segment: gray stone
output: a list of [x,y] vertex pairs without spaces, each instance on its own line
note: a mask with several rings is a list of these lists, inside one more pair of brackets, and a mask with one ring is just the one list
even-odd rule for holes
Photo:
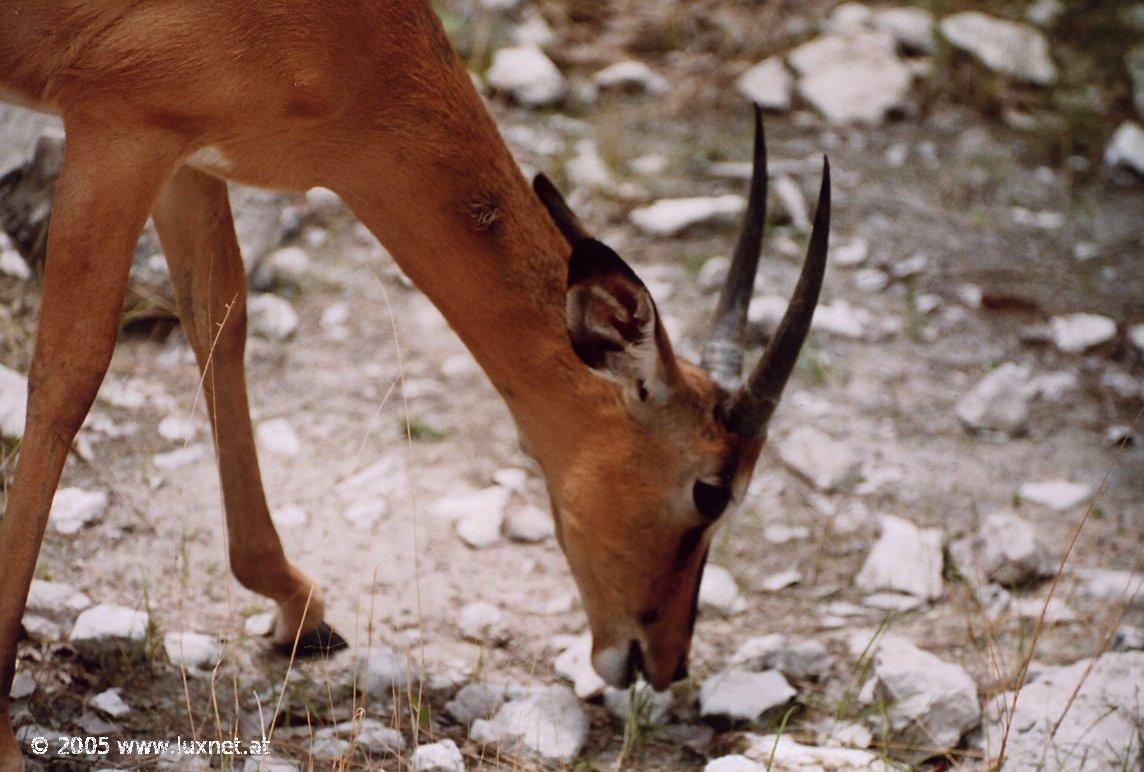
[[704,768],[704,772],[767,772],[767,767],[763,764],[753,761],[741,754],[731,754],[708,761]]
[[511,511],[506,518],[504,528],[505,534],[513,540],[528,543],[539,543],[551,539],[555,534],[555,525],[552,515],[547,511],[534,505],[526,504]]
[[92,605],[90,598],[70,585],[63,583],[33,579],[31,585],[24,614],[37,616],[59,624],[72,625],[77,615]]
[[783,63],[781,57],[773,56],[755,65],[742,74],[736,81],[736,88],[740,94],[766,110],[786,111],[790,108],[793,79]]
[[584,139],[577,141],[575,145],[575,154],[565,163],[565,174],[568,180],[573,186],[608,190],[614,186],[614,180],[611,171],[599,153],[596,143],[590,140]]
[[780,441],[778,450],[781,460],[794,471],[809,481],[818,489],[829,492],[845,488],[857,480],[861,466],[861,458],[846,445],[810,426],[803,426],[795,429]]
[[378,646],[370,648],[358,657],[358,672],[361,674],[363,689],[371,698],[384,699],[395,693],[404,694],[410,689],[416,689],[421,677],[418,669],[409,656],[387,647]]
[[707,259],[701,267],[697,278],[699,286],[704,291],[714,291],[720,289],[725,283],[730,265],[730,259],[720,256]]
[[412,758],[412,766],[413,772],[465,772],[465,765],[463,755],[454,741],[450,739],[446,739],[433,743],[419,746],[414,752]]
[[773,669],[794,680],[803,680],[822,677],[827,673],[833,660],[822,643],[813,639],[796,639],[778,633],[749,639],[733,654],[730,660],[731,665],[754,671]]
[[109,500],[107,491],[88,491],[72,487],[57,490],[52,502],[48,523],[55,532],[66,535],[75,534],[85,526],[99,521],[107,511]]
[[123,699],[118,689],[113,688],[104,691],[94,696],[89,702],[90,707],[112,718],[120,718],[130,713],[131,708]]
[[786,221],[796,230],[804,233],[810,231],[811,226],[807,202],[799,186],[789,177],[784,175],[772,179],[770,185],[776,202]]
[[100,604],[91,607],[79,614],[69,638],[70,645],[83,657],[90,660],[99,660],[102,656],[119,654],[142,655],[145,647],[149,622],[148,615],[144,612],[112,604]]
[[868,590],[893,590],[906,593],[925,600],[936,600],[945,593],[942,579],[944,535],[940,529],[921,529],[909,521],[885,514],[881,520],[881,535],[871,550],[854,581],[857,587]]
[[524,106],[539,107],[558,103],[563,100],[568,90],[567,82],[556,66],[540,49],[534,46],[518,46],[498,50],[494,55],[492,63],[485,75],[488,85],[496,91],[507,93]]
[[565,687],[551,686],[534,689],[527,694],[504,704],[492,719],[475,721],[470,731],[470,738],[479,743],[498,746],[504,752],[548,761],[569,763],[579,754],[587,738],[588,722],[576,696]]
[[1144,131],[1139,124],[1131,121],[1125,121],[1115,131],[1106,148],[1104,158],[1106,165],[1113,167],[1121,166],[1131,170],[1140,175],[1144,175]]
[[1030,367],[1011,363],[1005,363],[988,372],[955,406],[956,415],[967,430],[1018,436],[1027,432],[1029,416],[1029,394],[1028,383],[1031,373]]
[[661,95],[667,93],[670,89],[668,81],[643,62],[628,60],[615,63],[597,72],[593,77],[595,84],[601,89],[608,89],[645,92],[651,94]]
[[802,574],[798,571],[793,569],[775,573],[763,578],[756,587],[765,592],[777,592],[796,584],[802,581]]
[[36,683],[31,673],[26,670],[21,670],[14,675],[9,694],[9,698],[14,701],[26,698],[35,692],[36,688]]
[[20,439],[23,435],[26,418],[26,406],[28,395],[28,385],[26,377],[8,367],[0,365],[0,436],[11,440]]
[[467,727],[477,720],[490,718],[505,701],[508,695],[508,686],[501,684],[475,683],[463,686],[452,700],[446,703],[445,710],[460,724]]
[[699,698],[701,715],[708,717],[719,717],[735,720],[755,721],[767,712],[785,706],[797,693],[778,670],[757,672],[741,669],[728,669],[710,676],[701,685]]
[[939,27],[942,34],[951,45],[971,54],[991,70],[1024,81],[1043,86],[1051,85],[1057,80],[1057,69],[1050,56],[1048,42],[1040,32],[1029,26],[996,18],[977,12],[962,12],[941,19]]
[[254,335],[271,341],[278,342],[286,340],[294,334],[298,325],[298,317],[289,302],[275,295],[267,293],[259,293],[250,295],[247,301],[248,320],[250,332]]
[[1057,348],[1066,353],[1079,353],[1112,340],[1116,334],[1116,324],[1114,320],[1104,316],[1086,313],[1076,313],[1052,317],[1050,321],[1050,333]]
[[288,420],[279,418],[259,422],[255,430],[256,438],[260,449],[268,453],[290,457],[296,457],[301,449],[301,442],[296,432]]
[[795,770],[830,772],[858,772],[864,770],[876,770],[880,772],[889,772],[897,767],[888,763],[875,753],[861,749],[811,746],[799,743],[788,736],[747,734],[743,737],[749,744],[744,753],[745,757],[771,766],[763,767],[778,771]]
[[669,689],[657,692],[645,683],[641,682],[627,689],[606,688],[604,695],[604,704],[613,717],[623,723],[633,719],[642,727],[661,726],[668,722],[675,697]]
[[733,576],[725,569],[719,566],[710,564],[705,567],[700,584],[699,597],[699,604],[701,608],[716,610],[720,613],[728,616],[741,614],[746,611],[747,605]]
[[[873,657],[874,697],[886,702],[885,716],[887,739],[911,750],[904,753],[911,761],[918,762],[957,746],[964,734],[979,725],[981,717],[976,684],[964,669],[922,650],[903,638],[893,635],[884,635],[875,645]],[[860,634],[851,639],[851,652],[855,657],[868,650],[869,635]]]
[[726,194],[721,196],[669,199],[660,200],[650,205],[632,210],[629,220],[640,230],[650,236],[670,237],[678,235],[692,227],[733,224],[740,218],[746,206],[746,200],[738,194]]
[[1084,484],[1071,482],[1064,480],[1048,480],[1026,483],[1021,485],[1018,491],[1018,497],[1023,502],[1031,502],[1058,511],[1067,510],[1086,502],[1089,498],[1092,491],[1090,486]]
[[592,638],[590,633],[585,633],[570,640],[554,661],[554,668],[558,674],[572,682],[576,696],[585,699],[603,693],[606,683],[596,672],[591,663]]
[[858,32],[853,34],[825,36],[801,45],[789,54],[788,61],[799,74],[798,88],[800,95],[831,122],[840,124],[855,123],[876,124],[881,122],[889,111],[902,107],[906,101],[913,77],[910,69],[896,57],[894,37],[884,32]]
[[976,583],[994,582],[1009,588],[1029,583],[1052,575],[1057,567],[1044,546],[1037,538],[1034,525],[1010,512],[995,512],[986,517],[978,534],[971,538],[965,549],[957,551],[959,572]]
[[372,755],[391,755],[396,754],[404,750],[406,746],[404,738],[399,731],[387,726],[379,720],[370,718],[363,718],[358,720],[342,722],[333,727],[335,734],[344,738],[357,747],[362,748]]
[[164,637],[164,649],[171,664],[177,667],[203,670],[213,668],[218,662],[221,656],[221,648],[216,637],[187,631],[167,633]]
[[833,264],[840,267],[852,267],[860,265],[866,261],[869,253],[869,243],[865,238],[857,237],[831,247],[830,259]]
[[458,623],[462,636],[467,640],[477,643],[484,643],[494,645],[504,644],[509,638],[509,629],[504,614],[493,604],[481,601],[469,603],[462,607],[458,614]]
[[1097,568],[1078,568],[1074,570],[1081,583],[1080,592],[1088,597],[1119,603],[1127,602],[1129,607],[1137,608],[1144,606],[1144,573],[1121,570]]
[[894,8],[881,8],[874,11],[871,18],[873,28],[890,33],[899,47],[909,53],[930,55],[935,51],[934,28],[934,20],[932,14],[923,8],[913,7],[896,7]]
[[[1061,667],[1034,667],[1016,702],[1007,740],[1003,770],[1045,769],[1050,770],[1109,769],[1139,769],[1142,760],[1139,730],[1141,685],[1144,681],[1144,652],[1105,653],[1095,661],[1086,659]],[[1004,730],[1004,717],[1013,706],[1013,693],[998,694],[988,705],[988,730],[983,734],[986,760],[997,759]]]

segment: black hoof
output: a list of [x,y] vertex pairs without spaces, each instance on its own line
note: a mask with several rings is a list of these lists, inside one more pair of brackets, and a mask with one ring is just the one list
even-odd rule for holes
[[274,649],[279,653],[285,656],[293,655],[297,658],[308,659],[327,656],[335,652],[348,648],[348,642],[326,623],[322,622],[316,628],[303,634],[298,638],[295,650],[295,643],[281,644],[275,644]]

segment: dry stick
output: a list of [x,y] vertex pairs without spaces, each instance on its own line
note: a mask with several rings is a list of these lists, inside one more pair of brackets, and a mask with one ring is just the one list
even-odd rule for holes
[[[1073,551],[1081,533],[1091,514],[1112,472],[1116,467],[1128,443],[1127,435],[1119,445],[1112,462],[1106,470],[1097,489],[1091,498],[1082,517],[1074,531],[1060,562],[1059,566],[1050,583],[1049,589],[1036,622],[1028,651],[1022,662],[1008,715],[1005,722],[995,769],[1000,769],[1003,762],[1016,706],[1027,677],[1040,635],[1043,629],[1047,609],[1054,596],[1066,564]],[[1129,435],[1131,435],[1144,412],[1143,408],[1137,414],[1130,427]]]

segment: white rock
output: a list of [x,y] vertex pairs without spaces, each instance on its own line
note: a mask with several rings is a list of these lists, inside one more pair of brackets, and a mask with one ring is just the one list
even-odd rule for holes
[[844,444],[810,426],[802,426],[793,430],[779,443],[778,450],[781,460],[794,471],[811,482],[816,488],[828,492],[844,488],[855,481],[860,471],[861,461],[857,454]]
[[913,596],[891,592],[880,592],[869,595],[863,599],[862,604],[868,607],[887,611],[904,612],[919,608],[925,604],[924,600]]
[[[978,725],[981,717],[976,684],[962,667],[942,660],[896,635],[885,635],[877,643],[873,653],[875,686],[873,693],[887,704],[884,714],[889,739],[906,747],[919,748],[916,761],[936,755],[957,745],[964,734]],[[857,635],[851,642],[851,650],[856,656],[867,647],[869,636]]]
[[734,720],[754,721],[767,712],[786,705],[798,693],[777,670],[769,670],[761,673],[738,669],[729,669],[712,675],[701,684],[699,698],[701,715],[707,717],[724,717]]
[[755,65],[742,74],[736,81],[736,88],[741,95],[765,109],[780,111],[785,111],[790,108],[793,79],[779,56],[773,56]]
[[885,32],[860,32],[855,34],[824,36],[803,44],[789,54],[788,61],[801,76],[798,83],[798,92],[832,123],[880,123],[888,112],[903,105],[908,95],[913,76],[909,68],[898,59],[894,50],[894,39]]
[[839,300],[831,304],[820,304],[815,313],[812,323],[812,329],[845,338],[860,339],[866,335],[868,326],[873,323],[873,318],[866,310],[852,305],[844,300]]
[[94,696],[89,702],[90,707],[112,718],[120,718],[130,713],[131,708],[122,698],[119,689],[113,688],[102,692]]
[[461,725],[468,727],[476,720],[490,718],[506,700],[509,690],[504,684],[471,683],[464,686],[445,706],[446,712]]
[[177,667],[183,667],[193,669],[209,669],[214,667],[218,662],[221,656],[221,648],[216,637],[188,631],[166,633],[164,637],[164,649],[171,664]]
[[1130,607],[1138,607],[1144,605],[1144,573],[1098,568],[1078,568],[1075,572],[1082,582],[1081,592],[1088,597],[1117,602],[1127,601]]
[[767,764],[776,772],[790,770],[805,770],[809,772],[857,772],[861,770],[876,770],[880,772],[889,772],[894,768],[873,752],[851,748],[819,747],[800,744],[786,735],[758,735],[747,733],[744,738],[751,743],[745,753],[746,757]]
[[412,755],[412,766],[413,772],[465,772],[466,769],[462,753],[454,741],[449,739],[433,743],[419,746]]
[[578,187],[585,187],[605,190],[610,188],[615,184],[610,170],[600,154],[595,142],[586,139],[577,141],[575,148],[575,155],[565,163],[565,174],[571,184]]
[[1047,27],[1054,25],[1059,16],[1067,10],[1064,4],[1059,0],[1037,0],[1026,10],[1026,18],[1031,22],[1039,26]]
[[523,756],[538,757],[543,760],[569,763],[579,754],[587,738],[588,722],[575,695],[565,687],[552,686],[534,689],[526,695],[505,703],[491,720],[476,720],[470,731],[469,737],[479,743],[499,746],[503,751]]
[[1017,492],[1020,500],[1037,504],[1058,511],[1064,511],[1087,501],[1091,494],[1091,489],[1088,485],[1061,480],[1049,480],[1022,484]]
[[[1023,687],[1013,712],[1003,768],[1012,772],[1029,769],[1075,770],[1086,769],[1140,769],[1142,758],[1139,730],[1141,685],[1144,681],[1144,652],[1105,653],[1095,661],[1087,659],[1059,667],[1036,667],[1032,678]],[[998,756],[1004,728],[1004,719],[1013,705],[1013,693],[1002,693],[991,700],[984,740],[985,757],[991,761]]]
[[42,617],[61,624],[71,624],[78,614],[91,607],[92,603],[88,596],[69,585],[62,583],[33,579],[30,588],[25,613]]
[[1018,618],[1029,620],[1043,619],[1043,623],[1051,625],[1076,622],[1079,618],[1076,612],[1058,597],[1052,597],[1045,603],[1044,599],[1036,598],[1021,598],[1014,601],[1013,610]]
[[988,372],[955,406],[956,415],[967,430],[1001,433],[1013,436],[1021,435],[1028,430],[1029,408],[1029,394],[1028,383],[1031,373],[1031,368],[1013,363],[1005,363]]
[[604,694],[604,703],[611,715],[622,723],[626,723],[634,718],[641,727],[662,726],[668,722],[675,697],[669,689],[657,692],[646,683],[640,682],[636,686],[626,689],[607,688]]
[[539,48],[532,46],[517,46],[498,50],[494,55],[492,63],[485,76],[490,88],[510,94],[515,100],[526,106],[537,107],[559,103],[565,96],[568,89],[567,82],[556,66]]
[[432,507],[433,515],[446,520],[458,520],[471,515],[482,513],[503,513],[509,501],[511,494],[509,488],[499,485],[494,485],[483,489],[454,494],[437,500]]
[[0,245],[0,273],[22,280],[26,280],[32,277],[31,271],[27,263],[19,253],[14,249]]
[[899,591],[927,600],[936,600],[944,595],[944,587],[942,579],[944,534],[938,529],[920,529],[911,522],[885,514],[881,520],[881,535],[872,548],[854,581],[859,588],[873,591],[885,589]]
[[704,772],[767,772],[767,767],[763,764],[752,761],[744,755],[738,754],[731,754],[709,761],[704,767]]
[[520,23],[512,31],[512,41],[518,45],[524,46],[544,48],[556,41],[555,33],[541,14],[527,8]]
[[274,279],[283,283],[296,284],[302,280],[310,264],[310,258],[306,251],[299,247],[292,246],[278,249],[271,253],[266,259],[266,264],[272,272]]
[[666,171],[670,164],[669,160],[666,156],[656,153],[649,153],[637,157],[631,160],[627,165],[636,173],[645,176],[653,176],[661,174]]
[[959,566],[963,574],[980,581],[993,581],[1005,587],[1013,587],[1050,576],[1054,573],[1057,567],[1045,548],[1037,538],[1034,526],[1011,512],[995,512],[984,518],[980,532],[974,540],[974,566]]
[[387,500],[381,499],[370,500],[352,503],[342,510],[342,517],[357,529],[368,530],[385,518],[389,508]]
[[1104,156],[1105,163],[1111,167],[1122,166],[1132,170],[1138,174],[1144,175],[1144,129],[1139,125],[1131,121],[1125,121],[1115,131],[1106,148]]
[[458,625],[464,639],[477,643],[501,644],[507,641],[509,637],[509,630],[504,614],[493,604],[481,601],[469,603],[462,607],[458,614]]
[[79,615],[69,638],[70,645],[83,657],[92,660],[99,660],[102,656],[123,653],[134,655],[142,654],[146,641],[149,619],[147,613],[112,604],[100,604],[89,608]]
[[700,268],[697,279],[700,288],[705,291],[712,291],[720,289],[724,285],[730,266],[730,261],[727,257],[718,256],[706,260]]
[[758,587],[765,592],[777,592],[801,582],[803,577],[799,571],[792,569],[775,573],[768,576],[759,582]]
[[287,505],[271,509],[270,513],[272,521],[277,528],[290,529],[304,527],[308,521],[308,516],[305,509],[297,505]]
[[21,670],[14,675],[9,694],[9,698],[14,701],[23,699],[34,693],[36,689],[36,683],[31,673],[26,670]]
[[869,253],[869,243],[865,238],[855,237],[846,242],[831,247],[830,258],[832,263],[840,267],[852,267],[860,265],[866,261]]
[[643,62],[629,60],[613,64],[597,72],[593,79],[596,85],[602,89],[614,89],[638,91],[642,91],[652,94],[663,94],[669,91],[670,87],[666,79],[654,71]]
[[258,423],[256,427],[256,438],[260,448],[269,453],[290,457],[297,456],[301,448],[301,442],[295,430],[286,419],[272,419]]
[[890,33],[900,48],[912,53],[931,54],[935,51],[934,28],[934,20],[932,14],[924,9],[915,7],[897,7],[895,8],[881,8],[874,11],[871,20],[874,28]]
[[776,544],[783,544],[804,539],[809,538],[810,534],[809,528],[802,526],[791,526],[779,524],[772,524],[764,527],[763,536],[769,542]]
[[167,440],[183,442],[190,442],[196,438],[200,426],[199,422],[186,415],[178,414],[165,417],[158,426],[158,432],[160,436]]
[[1050,331],[1055,345],[1062,351],[1068,353],[1080,353],[1090,348],[1107,342],[1116,336],[1116,322],[1108,317],[1085,313],[1076,313],[1067,315],[1053,317],[1050,321]]
[[357,662],[358,671],[364,691],[374,699],[386,699],[395,693],[404,694],[410,689],[416,690],[421,677],[417,668],[409,657],[388,647],[377,646],[370,648],[358,657]]
[[[875,293],[880,292],[886,288],[890,282],[890,277],[884,271],[874,268],[856,270],[852,277],[852,282],[855,288],[860,291],[866,293]],[[857,328],[859,336],[861,333],[861,325]]]
[[1053,84],[1057,78],[1057,69],[1050,56],[1048,42],[1040,32],[1026,25],[995,18],[978,12],[964,12],[948,16],[941,20],[939,27],[942,34],[951,45],[973,55],[991,70],[1044,87]]
[[844,2],[834,8],[823,26],[823,31],[840,35],[847,35],[866,31],[872,23],[872,12],[870,8],[860,2]]
[[486,511],[477,512],[467,515],[456,522],[455,528],[458,535],[465,544],[474,549],[482,549],[498,543],[501,539],[501,528],[504,521],[504,512]]
[[23,436],[26,414],[26,406],[28,395],[28,385],[26,377],[8,367],[0,365],[0,435],[7,439],[18,439]]
[[590,633],[585,633],[569,642],[568,646],[564,648],[554,661],[554,668],[557,673],[572,682],[575,695],[581,698],[590,698],[603,692],[607,684],[596,672],[591,664],[592,640]]
[[719,566],[708,564],[705,569],[701,581],[699,593],[699,604],[701,608],[713,609],[725,615],[737,615],[746,611],[747,607],[746,601],[742,596],[733,576],[725,569]]
[[171,471],[191,464],[207,456],[207,446],[200,444],[194,444],[163,453],[154,454],[151,459],[152,465],[157,469],[163,471]]
[[514,540],[529,543],[537,543],[545,541],[553,537],[555,533],[555,525],[552,515],[543,509],[534,505],[529,504],[515,509],[508,514],[505,523],[505,532],[508,537]]
[[750,638],[741,645],[731,657],[730,664],[740,668],[755,671],[770,669],[778,670],[785,676],[798,680],[821,677],[826,674],[833,661],[822,642],[812,639],[798,639],[779,634],[771,634],[765,636]]
[[67,535],[76,533],[85,526],[101,520],[108,508],[109,498],[106,491],[85,491],[79,488],[71,487],[58,490],[52,502],[49,517],[49,523],[55,532]]
[[1128,333],[1128,337],[1130,341],[1140,354],[1144,354],[1144,324],[1137,324],[1130,327]]
[[794,229],[800,232],[809,232],[811,227],[807,203],[800,188],[790,177],[783,175],[771,180],[771,189],[780,208]]
[[675,236],[694,226],[732,224],[739,219],[746,207],[746,200],[738,194],[726,194],[721,196],[671,199],[664,199],[647,206],[633,210],[630,215],[631,223],[648,235],[666,237]]
[[370,718],[363,718],[358,720],[341,722],[333,727],[334,733],[349,740],[353,745],[364,749],[373,756],[397,754],[404,750],[406,746],[404,738],[400,731],[387,726],[379,720]]
[[245,619],[243,626],[244,634],[254,637],[266,637],[272,634],[274,630],[277,618],[277,611],[267,611],[252,614]]
[[284,341],[293,335],[298,325],[298,318],[296,313],[287,301],[271,293],[260,293],[249,296],[247,304],[249,327],[252,334],[276,342]]

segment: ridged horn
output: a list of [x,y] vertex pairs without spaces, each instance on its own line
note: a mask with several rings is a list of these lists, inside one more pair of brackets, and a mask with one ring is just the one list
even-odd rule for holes
[[830,219],[830,171],[828,159],[824,158],[822,181],[807,256],[791,300],[779,325],[760,360],[727,412],[726,424],[729,429],[744,437],[758,437],[765,433],[766,427],[778,403],[810,328],[822,285],[826,265]]
[[759,260],[765,220],[767,196],[767,154],[760,106],[754,106],[755,129],[752,173],[748,203],[741,231],[718,302],[709,335],[702,352],[701,363],[716,384],[733,393],[739,388],[742,371],[746,320]]

